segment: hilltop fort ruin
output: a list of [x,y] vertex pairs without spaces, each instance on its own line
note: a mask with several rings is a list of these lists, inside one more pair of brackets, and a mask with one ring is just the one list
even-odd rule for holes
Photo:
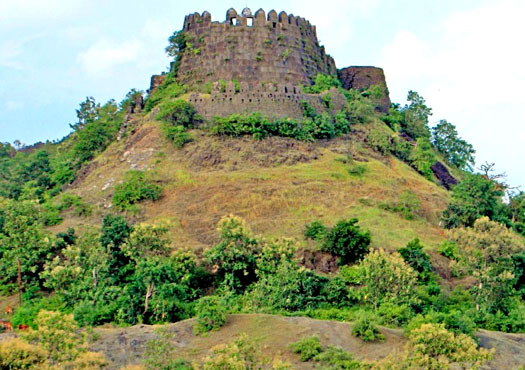
[[[303,93],[302,87],[311,85],[318,74],[337,75],[346,89],[364,89],[374,85],[381,85],[385,96],[377,105],[377,109],[386,112],[390,104],[383,70],[375,67],[349,67],[338,70],[334,60],[318,42],[316,27],[304,18],[282,12],[278,14],[273,10],[267,14],[261,8],[253,14],[247,7],[239,15],[235,9],[229,9],[223,22],[212,21],[210,12],[196,13],[185,16],[183,30],[188,44],[177,63],[172,63],[172,71],[176,70],[176,79],[181,83],[191,86],[209,86],[210,91],[191,93],[189,100],[200,114],[206,118],[256,112],[268,117],[285,117],[300,118],[302,114],[301,102],[306,101],[318,111],[326,110],[320,95]],[[164,81],[164,75],[152,76],[151,90]],[[333,94],[334,109],[339,109],[345,98]]]

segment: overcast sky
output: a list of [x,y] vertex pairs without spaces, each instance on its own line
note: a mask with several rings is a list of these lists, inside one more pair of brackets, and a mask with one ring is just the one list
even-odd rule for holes
[[131,88],[147,90],[151,74],[167,70],[169,61],[164,52],[168,36],[181,28],[185,14],[210,10],[213,20],[223,20],[227,9],[232,6],[240,12],[246,4],[254,11],[261,7],[303,16],[316,25],[321,42],[335,59],[338,68],[353,65],[372,65],[384,68],[392,100],[404,104],[408,90],[418,91],[433,109],[432,124],[444,118],[456,125],[461,136],[474,145],[479,165],[485,161],[495,162],[499,172],[507,172],[511,185],[525,185],[525,171],[522,163],[525,157],[525,0],[331,0],[231,1],[89,0],[0,0],[0,137],[1,142],[18,140],[26,144],[60,138],[70,133],[69,124],[75,120],[75,109],[86,96],[94,96],[97,101],[104,102],[112,98],[120,101]]

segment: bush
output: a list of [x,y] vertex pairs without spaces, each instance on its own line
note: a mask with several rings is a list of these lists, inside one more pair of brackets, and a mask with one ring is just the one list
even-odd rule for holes
[[7,370],[30,369],[38,368],[40,365],[42,368],[47,361],[47,351],[39,345],[33,345],[19,338],[11,338],[0,342],[0,368]]
[[423,250],[423,246],[418,238],[416,238],[409,242],[406,247],[399,249],[399,253],[408,264],[416,271],[420,274],[430,273],[432,270],[432,265],[430,261],[430,257]]
[[[268,368],[262,364],[267,364],[270,360],[262,357],[252,341],[243,333],[236,339],[230,343],[220,344],[211,348],[211,355],[204,358],[203,370],[232,370]],[[271,368],[276,369],[289,370],[291,366],[281,361],[275,361]]]
[[308,361],[312,359],[316,356],[320,354],[323,350],[319,337],[315,336],[307,337],[303,338],[296,342],[290,344],[290,349],[295,353],[300,354],[300,360],[304,362]]
[[368,315],[364,314],[354,323],[352,330],[352,334],[366,342],[379,341],[383,341],[386,337],[382,334],[381,334],[374,323]]
[[116,185],[113,196],[113,205],[122,211],[128,210],[135,204],[143,200],[147,200],[148,199],[154,201],[160,198],[161,194],[161,187],[146,179],[145,172],[134,170],[132,170],[127,172],[123,183]]
[[345,351],[341,348],[333,346],[328,346],[325,350],[313,358],[316,362],[321,362],[322,364],[321,368],[327,370],[359,370],[364,368],[362,363],[354,359],[353,355],[350,353]]
[[216,330],[223,326],[226,322],[226,309],[220,298],[215,296],[207,296],[199,299],[196,306],[196,317],[194,329],[193,329],[196,334],[202,334],[212,330]]
[[305,229],[304,236],[308,239],[315,240],[319,241],[323,239],[326,233],[327,229],[325,225],[322,222],[318,221],[314,221],[310,224],[306,224]]
[[172,124],[182,126],[185,128],[193,128],[196,121],[197,121],[196,112],[193,106],[184,100],[180,99],[175,100],[166,102],[161,105],[159,111],[155,117],[158,120],[162,120]]
[[433,173],[431,167],[436,163],[436,159],[430,143],[427,138],[419,138],[414,148],[411,152],[409,160],[413,167],[421,174],[429,179],[432,179]]
[[175,335],[165,328],[153,329],[157,335],[156,339],[149,340],[146,344],[145,350],[143,356],[144,360],[143,361],[145,370],[155,370],[159,369],[164,370],[188,370],[192,369],[189,363],[181,359],[176,357],[177,353],[176,349],[170,341]]
[[368,252],[371,239],[369,231],[361,231],[360,227],[356,225],[359,219],[354,218],[352,219],[339,221],[335,226],[331,228],[326,232],[322,247],[326,251],[334,255],[339,257],[339,264],[343,265],[357,261],[361,259]]
[[328,90],[332,88],[338,88],[342,86],[337,76],[321,74],[319,73],[316,77],[313,86],[307,86],[303,87],[303,92],[310,94],[318,94],[324,91]]
[[396,304],[409,304],[414,302],[415,298],[415,289],[417,274],[402,258],[398,253],[389,254],[382,249],[371,251],[363,260],[361,263],[364,273],[361,289],[366,301],[370,302],[376,307],[383,303],[390,302]]
[[459,256],[458,252],[459,253],[457,245],[452,241],[445,241],[440,244],[440,245],[438,249],[438,252],[444,256],[452,260],[457,260]]
[[176,148],[182,148],[186,144],[193,141],[193,137],[186,130],[183,125],[169,125],[167,124],[163,126],[163,130],[166,138],[172,142]]
[[385,155],[389,154],[392,150],[392,141],[390,135],[386,132],[382,130],[374,129],[368,134],[367,141],[368,139],[368,145],[382,154]]
[[273,312],[282,310],[291,311],[318,307],[325,299],[323,290],[328,282],[328,278],[319,275],[303,267],[298,267],[294,264],[286,262],[280,264],[275,273],[262,276],[253,286],[253,289],[247,294],[245,299],[250,306],[251,310],[267,312]]
[[401,305],[389,303],[384,303],[379,306],[377,311],[377,315],[379,318],[381,324],[389,326],[400,327],[405,326],[413,316],[414,314],[410,307],[406,304],[401,304]]
[[392,356],[383,363],[388,369],[404,369],[408,368],[427,369],[449,369],[453,363],[462,368],[478,368],[493,358],[494,350],[489,351],[483,348],[477,348],[476,342],[468,336],[463,334],[456,335],[451,332],[446,330],[442,324],[423,324],[417,329],[412,330],[409,335],[409,339],[405,351],[400,357],[399,354]]
[[293,120],[288,118],[270,120],[262,116],[258,113],[254,113],[250,115],[244,115],[234,114],[228,117],[214,117],[211,128],[211,132],[218,135],[233,136],[241,136],[250,135],[257,139],[262,139],[269,136],[276,136],[293,138],[297,140],[310,141],[317,139],[328,139],[349,132],[350,129],[349,122],[344,114],[340,112],[332,116],[327,113],[317,115],[314,111],[308,114],[316,114],[313,118],[308,117],[300,121]]

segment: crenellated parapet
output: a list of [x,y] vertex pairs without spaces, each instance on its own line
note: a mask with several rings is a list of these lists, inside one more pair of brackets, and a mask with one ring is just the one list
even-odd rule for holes
[[253,14],[247,7],[240,14],[233,8],[228,10],[224,22],[213,21],[210,13],[206,11],[201,14],[195,13],[185,16],[183,30],[187,37],[189,46],[184,51],[178,65],[177,80],[188,85],[231,80],[244,81],[250,84],[263,83],[291,84],[297,87],[311,83],[318,73],[329,74],[336,74],[337,70],[333,58],[326,54],[325,49],[318,42],[315,26],[305,19],[283,11],[278,13],[274,10],[267,13],[261,8]]

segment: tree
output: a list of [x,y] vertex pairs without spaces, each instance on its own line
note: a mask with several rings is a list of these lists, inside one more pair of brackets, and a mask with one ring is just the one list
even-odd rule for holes
[[481,217],[486,216],[493,220],[501,220],[503,216],[504,206],[502,200],[504,192],[499,184],[492,180],[480,174],[471,174],[467,173],[459,184],[454,187],[452,194],[451,200],[447,207],[443,213],[442,219],[446,228],[452,228],[462,226],[472,226],[477,219]]
[[449,163],[463,170],[473,171],[474,157],[475,151],[472,145],[466,142],[466,141],[459,137],[455,126],[447,121],[442,119],[432,130],[432,144],[445,158]]
[[354,262],[360,260],[368,251],[371,239],[369,230],[361,231],[360,226],[356,225],[359,219],[354,218],[347,220],[340,220],[335,226],[331,228],[324,234],[324,238],[322,248],[332,254],[339,257],[339,264],[342,265]]
[[217,272],[218,281],[235,290],[241,290],[245,288],[256,279],[257,257],[260,253],[261,248],[257,240],[242,218],[231,215],[221,219],[218,224],[218,228],[220,235],[220,242],[205,252],[204,256]]
[[492,221],[487,217],[482,217],[474,222],[473,227],[456,229],[452,233],[452,239],[458,246],[460,265],[464,266],[474,277],[476,281],[473,291],[478,311],[482,310],[491,313],[498,311],[508,312],[511,307],[511,299],[518,293],[514,290],[515,278],[513,274],[514,268],[512,256],[524,250],[523,240],[502,224]]
[[109,251],[110,257],[110,268],[118,279],[118,276],[124,273],[123,267],[129,263],[130,258],[123,252],[121,247],[128,239],[133,229],[122,216],[108,214],[103,218],[102,234],[100,240],[101,245]]
[[424,138],[430,138],[430,131],[428,126],[429,118],[432,114],[432,109],[427,106],[424,98],[414,91],[409,91],[407,99],[410,103],[403,108],[404,119],[401,125],[402,129],[410,136],[415,139],[423,137]]
[[99,117],[100,104],[96,102],[93,97],[86,97],[86,100],[80,103],[80,107],[76,110],[76,114],[78,119],[77,123],[73,124],[69,124],[72,129],[77,130],[84,128],[87,124],[95,122]]
[[0,285],[4,288],[10,288],[15,281],[17,276],[17,265],[19,260],[21,266],[22,280],[24,285],[40,284],[39,274],[43,269],[45,263],[54,249],[52,238],[44,229],[39,206],[30,201],[20,201],[0,200],[0,206],[2,222],[2,227],[0,231]]
[[436,162],[435,156],[432,150],[431,144],[428,139],[424,137],[421,137],[417,139],[416,145],[413,149],[410,154],[409,159],[412,165],[416,170],[429,179],[431,179],[433,175],[432,169],[431,168]]
[[403,259],[399,253],[389,254],[382,249],[377,250],[372,250],[363,260],[360,265],[363,270],[362,287],[362,292],[365,300],[373,304],[375,308],[384,303],[390,302],[400,304],[410,303],[414,301],[415,288],[417,277],[417,272],[412,269]]

